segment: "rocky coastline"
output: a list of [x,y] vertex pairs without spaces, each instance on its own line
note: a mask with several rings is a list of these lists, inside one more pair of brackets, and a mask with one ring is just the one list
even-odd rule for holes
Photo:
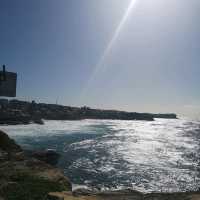
[[158,193],[144,194],[140,192],[131,190],[113,191],[104,192],[96,191],[92,191],[84,189],[78,189],[72,192],[72,185],[69,179],[63,175],[61,171],[53,166],[54,162],[52,163],[51,159],[54,160],[58,159],[59,155],[57,153],[50,150],[43,152],[24,152],[21,147],[15,143],[15,141],[9,138],[6,133],[0,131],[0,200],[200,200],[200,192],[166,193]]
[[124,111],[110,110],[92,109],[88,107],[80,107],[82,108],[76,107],[64,106],[55,104],[51,104],[37,103],[34,101],[30,102],[15,100],[0,99],[0,124],[12,125],[23,124],[28,124],[32,123],[43,124],[43,119],[50,120],[71,120],[94,119],[99,119],[122,120],[139,120],[152,121],[156,118],[160,118],[175,119],[177,118],[176,114],[156,114],[148,113],[126,112]]

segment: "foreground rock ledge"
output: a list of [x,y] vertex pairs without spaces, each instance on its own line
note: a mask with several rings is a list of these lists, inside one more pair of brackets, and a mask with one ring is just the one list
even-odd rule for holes
[[48,164],[33,157],[25,155],[21,148],[3,132],[0,130],[0,200],[46,200],[49,192],[67,191],[71,191],[72,187],[70,182],[63,174],[60,170]]
[[171,193],[173,194],[161,193],[143,194],[139,192],[135,191],[128,190],[126,191],[118,191],[112,192],[98,193],[94,193],[82,195],[80,194],[77,196],[70,192],[61,192],[49,193],[48,198],[50,200],[200,200],[200,193],[192,193],[194,192],[188,193]]

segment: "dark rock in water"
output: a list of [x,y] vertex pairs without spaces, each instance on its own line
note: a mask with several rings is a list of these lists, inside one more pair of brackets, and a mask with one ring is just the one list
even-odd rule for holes
[[36,118],[32,120],[34,121],[33,122],[37,124],[44,125],[44,121],[40,118]]
[[33,157],[41,161],[43,161],[51,165],[56,165],[60,156],[58,153],[53,150],[45,150],[47,151],[33,152],[32,155]]
[[0,131],[0,150],[2,150],[6,152],[21,152],[22,150],[20,146],[16,144],[14,140],[10,139],[7,134],[2,131]]
[[80,188],[75,190],[71,193],[75,196],[86,195],[90,195],[95,193],[91,190],[83,188]]

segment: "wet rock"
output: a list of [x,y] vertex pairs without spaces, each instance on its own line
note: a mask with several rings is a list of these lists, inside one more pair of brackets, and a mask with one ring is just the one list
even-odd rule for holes
[[44,121],[40,118],[35,118],[34,120],[33,118],[33,123],[39,124],[40,125],[44,125]]
[[60,156],[56,151],[52,150],[48,150],[44,151],[34,152],[32,154],[33,157],[39,159],[37,160],[43,161],[51,165],[56,165]]
[[84,195],[84,196],[87,195],[91,195],[95,193],[91,190],[84,188],[79,188],[73,191],[73,195],[77,196]]

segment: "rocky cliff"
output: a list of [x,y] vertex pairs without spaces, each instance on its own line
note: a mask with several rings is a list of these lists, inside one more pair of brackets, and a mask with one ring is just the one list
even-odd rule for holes
[[155,118],[170,118],[174,119],[177,117],[176,114],[156,114],[146,113],[126,112],[122,111],[112,110],[92,109],[88,107],[80,107],[82,108],[51,104],[37,103],[33,101],[32,102],[28,102],[16,100],[11,100],[9,101],[5,99],[0,99],[0,124],[27,124],[32,122],[42,124],[42,119],[53,120],[70,120],[93,119],[101,119],[124,120],[144,120],[151,121]]

